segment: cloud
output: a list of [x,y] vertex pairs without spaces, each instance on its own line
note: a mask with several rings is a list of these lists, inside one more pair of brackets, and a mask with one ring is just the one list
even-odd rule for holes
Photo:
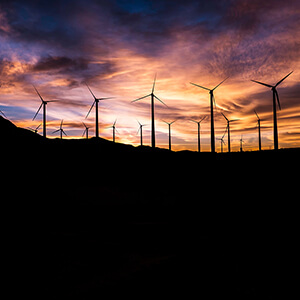
[[86,59],[82,58],[72,59],[68,57],[64,56],[61,57],[57,56],[53,57],[49,55],[47,57],[43,57],[32,67],[32,71],[46,71],[59,70],[63,69],[67,72],[79,71],[86,70],[88,67],[88,62]]

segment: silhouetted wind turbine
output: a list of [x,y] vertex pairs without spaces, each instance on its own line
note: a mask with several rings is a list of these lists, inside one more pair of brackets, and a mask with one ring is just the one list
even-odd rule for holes
[[137,121],[139,124],[140,125],[138,130],[137,133],[138,134],[140,130],[140,145],[143,146],[143,142],[142,127],[145,126],[146,126],[146,124],[142,124],[138,121]]
[[61,121],[60,128],[52,133],[56,133],[56,132],[60,131],[60,139],[62,139],[62,133],[64,133],[67,137],[67,135],[63,129],[62,127],[63,121],[62,119]]
[[201,150],[200,135],[200,124],[206,117],[205,115],[200,121],[196,121],[191,119],[192,122],[197,123],[198,131],[198,152],[202,151]]
[[39,129],[39,127],[43,124],[39,124],[35,129],[28,127],[28,129],[29,129],[35,133],[37,133]]
[[210,101],[211,119],[211,152],[214,153],[215,151],[215,141],[214,124],[214,117],[213,106],[213,102],[214,102],[216,106],[215,99],[213,93],[214,90],[221,85],[224,81],[228,79],[228,77],[225,79],[220,83],[212,89],[207,88],[191,82],[189,83],[193,85],[209,91],[210,97]]
[[240,143],[240,152],[243,152],[243,144],[244,142],[242,138],[242,134],[241,136]]
[[[230,123],[236,121],[240,119],[236,119],[230,120],[221,112],[221,113],[226,120],[227,122],[227,126],[226,130],[228,131],[228,152],[231,152],[230,141]],[[226,131],[225,132],[226,134]]]
[[7,118],[5,114],[4,115],[3,111],[0,110],[0,113],[6,118]]
[[175,120],[169,123],[165,121],[162,121],[168,125],[169,137],[169,149],[171,152],[171,125],[177,120]]
[[292,71],[273,86],[268,84],[253,80],[250,80],[254,82],[268,87],[271,88],[271,89],[273,93],[273,131],[274,145],[274,149],[277,150],[278,150],[278,139],[277,120],[276,103],[276,99],[277,99],[278,106],[280,111],[281,109],[278,92],[277,93],[276,87],[281,83],[290,75],[294,72]]
[[261,120],[258,115],[256,111],[254,110],[255,113],[257,117],[258,121],[258,130],[259,144],[259,151],[261,151],[261,129],[260,124]]
[[223,143],[225,145],[226,144],[224,140],[224,137],[226,133],[226,129],[222,137],[223,138],[217,138],[217,140],[220,140],[221,148],[221,153],[223,153]]
[[109,99],[113,98],[112,97],[98,98],[95,97],[95,96],[87,84],[88,83],[85,83],[87,87],[92,95],[94,99],[94,101],[90,108],[90,109],[87,114],[86,117],[87,118],[91,111],[94,105],[95,105],[95,132],[97,139],[99,136],[99,124],[98,109],[98,105],[99,101]]
[[55,100],[45,101],[42,97],[38,91],[35,86],[33,86],[36,92],[40,98],[42,102],[40,106],[37,111],[32,120],[34,120],[38,114],[41,108],[43,107],[43,136],[46,137],[46,105],[50,102],[56,102]]
[[156,74],[154,80],[151,94],[149,94],[145,96],[139,98],[132,101],[130,102],[135,102],[141,100],[150,96],[151,98],[151,145],[154,149],[155,147],[155,128],[154,111],[154,98],[155,98],[167,107],[167,105],[154,94],[154,91],[156,79]]
[[85,123],[83,122],[82,122],[85,128],[84,133],[83,131],[82,137],[83,137],[85,133],[86,135],[86,139],[88,139],[88,131],[90,127],[87,127]]
[[117,128],[115,127],[117,119],[116,119],[113,124],[112,126],[106,128],[113,128],[113,142],[115,142],[115,131],[119,132],[115,129]]

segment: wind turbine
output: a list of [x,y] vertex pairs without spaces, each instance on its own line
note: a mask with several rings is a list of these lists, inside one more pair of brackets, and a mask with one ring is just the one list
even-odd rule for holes
[[217,140],[220,140],[221,148],[221,153],[223,153],[223,143],[225,145],[226,144],[224,140],[224,137],[226,133],[227,129],[226,129],[222,137],[223,138],[217,138]]
[[7,118],[5,114],[0,110],[0,114],[1,114],[6,118]]
[[115,126],[117,119],[116,119],[113,124],[112,126],[106,128],[113,128],[113,141],[115,144],[115,131],[117,131],[118,132],[115,127]]
[[88,139],[88,131],[90,127],[87,127],[85,123],[83,122],[82,122],[85,128],[84,133],[83,131],[82,137],[83,137],[85,133],[86,135],[86,139]]
[[154,94],[155,83],[156,81],[156,74],[155,76],[151,93],[145,96],[139,98],[132,101],[131,102],[131,103],[134,102],[141,100],[150,96],[151,98],[151,143],[152,148],[155,148],[155,128],[154,111],[154,98],[155,98],[167,107],[167,105]]
[[138,121],[137,121],[139,124],[140,125],[138,130],[137,133],[138,134],[140,130],[140,145],[143,146],[143,142],[142,127],[145,126],[146,126],[146,124],[142,124]]
[[95,105],[95,130],[96,138],[100,137],[99,136],[99,124],[98,109],[98,105],[99,101],[109,99],[113,98],[112,97],[98,98],[95,97],[95,96],[87,84],[88,83],[85,83],[87,87],[92,95],[94,99],[94,101],[89,110],[86,116],[86,118],[88,117],[94,105]]
[[[227,126],[226,130],[228,131],[228,152],[231,152],[230,141],[230,123],[236,121],[240,119],[236,119],[230,120],[221,112],[221,113],[226,120],[227,122]],[[226,131],[225,132],[226,134]]]
[[216,104],[213,92],[214,92],[215,89],[221,85],[224,81],[228,79],[228,77],[225,79],[220,83],[212,89],[207,88],[191,82],[189,83],[195,86],[199,87],[208,91],[209,91],[210,97],[210,101],[211,119],[211,152],[214,153],[215,151],[215,141],[214,124],[214,118],[213,105],[213,101],[216,106]]
[[198,131],[198,152],[202,151],[201,150],[200,137],[200,124],[206,117],[205,115],[200,121],[196,121],[191,119],[192,122],[197,123]]
[[276,103],[276,99],[277,99],[278,106],[280,111],[281,109],[278,92],[277,93],[276,87],[281,83],[290,75],[294,72],[292,71],[273,86],[268,84],[253,80],[250,80],[254,82],[268,87],[271,88],[271,89],[273,93],[273,131],[274,145],[274,149],[277,150],[278,150],[278,139],[277,120]]
[[29,129],[35,133],[37,133],[39,129],[42,124],[39,124],[35,129],[28,127],[28,129]]
[[61,121],[60,128],[52,133],[56,133],[56,132],[60,131],[60,139],[62,139],[62,133],[64,133],[67,137],[67,135],[63,129],[62,127],[63,121],[62,119]]
[[42,107],[43,107],[43,137],[46,137],[46,105],[50,102],[57,102],[54,100],[45,101],[42,97],[38,91],[35,86],[33,86],[36,92],[40,98],[42,102],[36,113],[33,118],[32,121],[35,119]]
[[244,142],[242,138],[242,134],[241,136],[240,143],[240,152],[243,152],[243,144]]
[[168,125],[169,137],[169,149],[171,152],[171,125],[177,120],[175,120],[169,123],[165,121],[162,121]]
[[255,113],[257,117],[258,121],[258,128],[259,142],[259,151],[261,151],[261,129],[260,124],[261,120],[258,115],[256,111],[254,110]]

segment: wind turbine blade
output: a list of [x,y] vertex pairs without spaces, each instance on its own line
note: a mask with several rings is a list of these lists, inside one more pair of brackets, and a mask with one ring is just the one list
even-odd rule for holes
[[89,87],[85,81],[85,83],[90,92],[96,101],[96,97],[95,96]]
[[221,112],[221,113],[223,116],[227,121],[228,122],[229,122],[228,118]]
[[226,78],[216,86],[211,90],[214,90],[218,87],[230,77],[228,77]]
[[153,94],[155,86],[156,80],[156,75],[157,75],[155,72],[154,82],[153,83],[152,94]]
[[259,121],[260,119],[255,109],[254,111],[258,119]]
[[143,99],[147,97],[151,96],[151,94],[148,94],[148,95],[141,97],[130,102],[132,103]]
[[214,105],[216,110],[217,110],[217,108],[215,99],[214,94],[212,94],[213,100]]
[[59,129],[58,130],[51,132],[53,133],[55,133],[61,130]]
[[207,88],[191,82],[189,83],[195,86],[199,87],[206,90],[210,91],[211,90]]
[[85,118],[87,118],[91,111],[96,101],[97,100],[95,100],[92,105]]
[[[226,134],[228,130],[228,123],[225,130],[225,131],[222,137],[222,140]],[[223,142],[224,142],[224,141],[223,140]]]
[[38,130],[40,128],[41,124],[39,124],[36,128],[35,130]]
[[33,121],[36,117],[42,107],[44,103],[41,103],[41,104],[38,109],[32,120]]
[[116,97],[106,97],[102,98],[98,98],[97,100],[105,100],[114,98]]
[[63,120],[63,118],[61,121],[60,128],[62,128]]
[[291,72],[278,82],[275,86],[276,87],[289,76],[293,73],[293,71]]
[[240,120],[241,119],[232,119],[234,120],[229,120],[229,122],[232,122]]
[[279,109],[280,111],[281,109],[281,105],[280,104],[279,97],[278,93],[276,89],[274,89],[277,100],[278,105]]
[[87,129],[86,129],[83,131],[82,138],[85,134]]
[[44,101],[40,94],[34,85],[33,86],[36,92],[40,98],[43,103]]
[[157,97],[158,96],[153,95],[155,98],[167,107],[168,107],[164,102]]
[[253,82],[266,86],[272,88],[272,85],[271,85],[264,83],[254,80],[250,80]]
[[116,118],[113,124],[114,127],[115,125],[117,120]]
[[200,123],[207,117],[205,116],[198,122]]
[[63,129],[62,130],[62,131],[65,135],[66,137],[67,135]]
[[7,118],[5,114],[0,110],[0,113],[6,118]]

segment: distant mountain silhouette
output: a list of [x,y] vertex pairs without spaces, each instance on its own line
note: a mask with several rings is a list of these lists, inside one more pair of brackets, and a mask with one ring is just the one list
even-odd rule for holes
[[215,154],[186,151],[173,152],[163,149],[153,149],[149,147],[135,147],[100,139],[47,139],[26,129],[19,128],[0,116],[2,194],[1,198],[5,237],[3,243],[7,265],[6,278],[12,278],[11,290],[45,299],[93,299],[107,294],[111,297],[128,295],[141,299],[163,295],[170,297],[215,299],[219,298],[242,299],[264,299],[287,298],[293,282],[295,252],[293,242],[297,233],[296,221],[298,186],[299,149],[272,151]]

